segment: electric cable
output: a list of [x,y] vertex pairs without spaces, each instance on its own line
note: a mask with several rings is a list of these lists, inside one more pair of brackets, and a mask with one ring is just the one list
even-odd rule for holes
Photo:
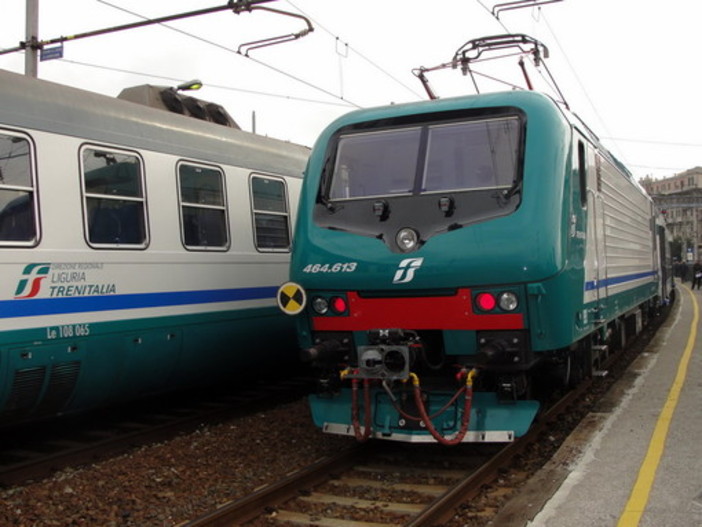
[[[186,31],[179,29],[164,23],[158,24],[168,29],[207,44],[232,53],[238,56],[244,57],[262,66],[307,86],[315,90],[319,91],[336,99],[340,99],[357,108],[361,108],[361,106],[337,95],[308,81],[284,71],[281,69],[266,63],[258,59],[255,59],[236,50]],[[144,19],[149,18],[140,14],[113,4],[105,0],[95,0],[98,2],[136,17]]]
[[422,94],[418,92],[393,75],[349,44],[324,26],[296,5],[290,0],[285,0],[289,5],[298,11],[314,23],[315,27],[319,28],[338,41],[341,41],[348,49],[352,51],[362,59],[382,73],[390,78],[416,96],[421,99],[423,98]]

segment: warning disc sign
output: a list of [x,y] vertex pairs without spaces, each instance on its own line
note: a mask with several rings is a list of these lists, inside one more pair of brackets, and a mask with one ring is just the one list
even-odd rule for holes
[[293,282],[287,282],[280,287],[277,294],[277,301],[278,305],[283,312],[289,315],[295,315],[300,313],[304,308],[306,304],[306,295],[304,289],[300,285]]

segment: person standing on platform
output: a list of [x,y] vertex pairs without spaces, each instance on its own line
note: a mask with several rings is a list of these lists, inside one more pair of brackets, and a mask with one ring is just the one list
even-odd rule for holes
[[691,289],[695,289],[696,286],[699,291],[702,285],[702,264],[699,260],[693,265],[692,272],[692,284]]

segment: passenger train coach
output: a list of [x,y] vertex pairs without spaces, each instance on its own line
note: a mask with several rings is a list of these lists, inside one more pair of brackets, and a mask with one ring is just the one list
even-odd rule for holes
[[294,325],[275,306],[277,286],[287,278],[292,226],[303,170],[309,152],[308,148],[129,102],[0,71],[0,424],[80,411],[153,393],[247,375],[285,361],[294,342]]
[[319,367],[319,393],[309,398],[315,423],[326,432],[404,441],[438,441],[449,445],[464,441],[509,441],[526,432],[540,407],[539,398],[558,385],[569,385],[590,374],[607,351],[640,330],[648,315],[667,299],[672,286],[665,237],[651,200],[629,173],[581,122],[546,95],[525,91],[512,91],[360,110],[339,118],[323,132],[312,152],[302,192],[291,269],[291,282],[280,288],[279,303],[288,314],[298,314],[298,333],[304,357]]

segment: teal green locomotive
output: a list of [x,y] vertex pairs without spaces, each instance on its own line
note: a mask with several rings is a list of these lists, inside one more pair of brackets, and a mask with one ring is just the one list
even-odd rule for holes
[[314,421],[324,432],[414,442],[510,441],[528,431],[544,396],[557,385],[572,385],[593,372],[607,353],[641,329],[653,309],[666,299],[670,278],[667,274],[664,231],[657,222],[653,203],[624,166],[602,147],[587,126],[547,96],[535,92],[513,91],[359,110],[339,118],[325,129],[312,151],[302,189],[291,267],[291,282],[280,288],[278,302],[288,314],[296,314],[302,356],[319,369],[319,391],[309,398]]

